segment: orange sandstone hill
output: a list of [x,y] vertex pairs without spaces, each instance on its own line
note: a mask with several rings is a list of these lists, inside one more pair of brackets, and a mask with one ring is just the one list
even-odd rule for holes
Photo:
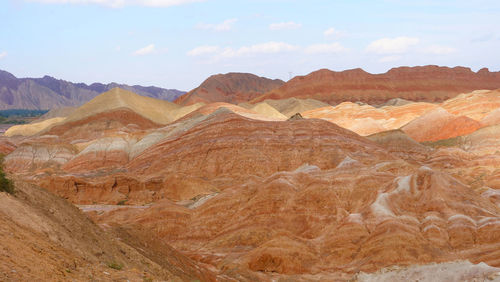
[[336,104],[347,101],[359,101],[371,104],[381,104],[395,98],[400,98],[415,101],[440,102],[456,96],[461,93],[465,93],[480,89],[495,89],[500,88],[500,72],[490,72],[486,67],[474,73],[470,68],[460,67],[449,68],[430,65],[429,66],[407,67],[394,68],[385,73],[379,74],[371,74],[361,69],[355,69],[337,72],[324,69],[313,72],[305,76],[297,76],[282,86],[250,101],[255,103],[270,99],[284,99],[293,97],[300,98],[310,98],[331,104]]
[[205,103],[220,102],[234,103],[235,104],[248,101],[283,85],[284,81],[277,79],[274,80],[247,73],[229,73],[225,74],[219,74],[211,76],[203,82],[200,86],[178,98],[175,102],[180,105],[189,105],[201,102]]

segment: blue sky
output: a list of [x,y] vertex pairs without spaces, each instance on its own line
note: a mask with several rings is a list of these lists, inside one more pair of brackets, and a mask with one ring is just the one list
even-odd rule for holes
[[500,71],[500,2],[483,0],[471,1],[440,1],[364,0],[354,1],[312,0],[306,1],[284,0],[86,0],[1,0],[0,5],[0,68],[8,71],[19,77],[39,77],[46,74],[75,82],[115,82],[148,85],[189,90],[197,86],[209,75],[234,71],[249,72],[262,76],[287,80],[290,76],[303,75],[322,68],[341,70],[360,67],[372,73],[384,72],[393,67],[433,64],[449,66],[467,66],[476,71],[485,66],[492,71]]

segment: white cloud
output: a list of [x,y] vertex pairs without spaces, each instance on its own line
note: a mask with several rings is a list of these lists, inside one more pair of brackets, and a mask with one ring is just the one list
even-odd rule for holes
[[7,56],[9,54],[5,51],[1,52],[0,53],[0,59],[1,59]]
[[217,46],[199,46],[187,52],[187,55],[192,56],[198,56],[203,55],[212,54],[216,53],[219,49],[219,47]]
[[298,49],[298,47],[287,43],[281,42],[277,42],[271,41],[273,42],[269,42],[247,46],[240,47],[239,49],[235,50],[229,47],[224,49],[221,53],[221,57],[235,57],[256,54],[275,54],[277,53],[293,51]]
[[391,56],[386,56],[379,59],[378,62],[382,63],[386,63],[393,62],[397,61],[401,59],[401,56],[395,55]]
[[238,19],[234,18],[232,19],[228,19],[221,23],[217,24],[209,24],[201,23],[196,26],[199,29],[209,30],[216,31],[227,31],[231,30],[233,25],[237,20]]
[[145,55],[153,53],[155,50],[155,46],[154,44],[150,44],[150,45],[144,47],[133,52],[133,55]]
[[456,51],[456,49],[452,48],[452,47],[436,45],[432,45],[424,49],[423,50],[424,53],[431,54],[440,55],[444,55],[452,53]]
[[294,21],[291,21],[289,22],[273,23],[269,25],[269,29],[272,30],[276,30],[293,29],[297,29],[303,26],[301,25],[303,24],[292,22]]
[[338,37],[342,35],[342,32],[335,29],[335,28],[332,27],[324,31],[324,35],[327,36]]
[[206,0],[24,0],[30,2],[35,2],[49,4],[94,4],[106,6],[114,8],[120,8],[126,6],[138,6],[161,7],[166,7],[185,4],[196,2],[202,2]]
[[336,42],[335,43],[327,44],[317,44],[311,45],[306,47],[304,51],[309,54],[330,53],[337,53],[342,52],[348,50],[340,44]]
[[240,47],[236,48],[229,46],[222,48],[218,46],[200,46],[193,49],[187,52],[187,56],[195,56],[208,55],[213,62],[218,61],[222,59],[235,58],[245,57],[257,55],[268,54],[276,54],[284,52],[289,52],[293,51],[300,50],[301,47],[282,42],[276,42],[272,41],[269,42]]
[[397,37],[395,38],[383,38],[372,42],[366,47],[366,51],[368,52],[380,54],[399,54],[407,52],[411,47],[419,43],[419,39],[411,37]]

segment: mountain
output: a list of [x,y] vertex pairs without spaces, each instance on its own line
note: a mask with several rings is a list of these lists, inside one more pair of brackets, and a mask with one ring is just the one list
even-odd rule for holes
[[[378,107],[350,102],[328,107],[315,100],[286,99],[271,105],[271,100],[250,107],[245,102],[239,106],[223,102],[182,107],[165,101],[159,102],[117,88],[97,97],[72,112],[60,122],[46,130],[27,136],[0,136],[0,149],[5,151],[4,168],[8,175],[44,188],[78,206],[119,243],[123,242],[183,280],[221,281],[349,281],[381,277],[375,281],[418,279],[423,275],[451,280],[497,279],[500,265],[500,159],[499,91],[477,91],[460,95],[439,104],[415,102]],[[16,229],[12,221],[17,220],[38,227],[46,222],[14,206],[7,194],[4,202],[0,196],[0,227],[9,226],[3,234],[7,243],[0,246],[9,257],[0,262],[0,273],[15,269],[14,258],[27,262],[39,248],[24,250],[20,242],[33,242],[23,229]],[[124,264],[123,277],[137,265],[110,249],[106,254],[92,261],[99,271],[115,274],[99,267],[111,259]],[[61,216],[67,209],[47,205],[43,198],[35,196],[37,204],[47,208],[45,215]],[[302,119],[290,120],[280,114],[301,111]],[[36,265],[21,265],[38,276],[39,259]],[[69,268],[62,263],[51,269]],[[469,121],[464,128],[457,127],[465,120]],[[97,248],[109,240],[96,242]],[[435,141],[437,136],[448,139]],[[35,243],[44,244],[40,237]],[[35,123],[29,128],[44,125]],[[13,243],[17,249],[9,249]]]
[[382,104],[394,98],[400,98],[415,101],[440,102],[456,96],[461,93],[465,93],[480,89],[486,89],[491,90],[500,88],[500,72],[491,72],[485,68],[473,73],[470,68],[460,67],[452,68],[430,65],[426,66],[394,68],[385,73],[379,74],[371,74],[359,68],[340,72],[324,69],[313,72],[305,76],[297,76],[280,87],[269,92],[251,101],[253,104],[267,99],[306,98],[311,98],[334,105],[342,102],[349,101],[353,102],[358,101],[374,105]]
[[49,109],[73,106],[79,106],[95,97],[101,93],[119,87],[144,96],[170,101],[174,100],[185,92],[173,89],[167,89],[151,86],[147,87],[136,85],[132,86],[114,83],[107,84],[95,83],[88,85],[84,83],[74,83],[67,81],[54,78],[49,76],[45,76],[41,78],[17,78],[10,73],[0,70],[0,109]]
[[215,102],[224,102],[236,104],[243,102],[246,102],[283,85],[285,83],[278,79],[273,80],[247,73],[229,73],[225,74],[219,74],[211,76],[204,81],[201,85],[188,93],[183,95],[174,102],[181,105],[188,105],[200,102],[208,103]]

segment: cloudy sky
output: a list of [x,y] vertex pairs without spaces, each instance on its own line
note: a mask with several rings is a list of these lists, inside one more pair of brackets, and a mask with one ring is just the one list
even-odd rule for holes
[[432,64],[450,66],[467,66],[476,71],[483,66],[495,71],[500,71],[500,2],[496,0],[455,1],[351,0],[339,1],[327,0],[58,0],[1,0],[0,5],[0,69],[6,70],[19,77],[39,77],[46,74],[75,82],[116,82],[157,86],[189,90],[195,87],[211,74],[231,72],[250,72],[262,76],[287,80],[292,76],[303,75],[318,69],[342,70],[360,67],[372,73],[384,72],[393,67]]

